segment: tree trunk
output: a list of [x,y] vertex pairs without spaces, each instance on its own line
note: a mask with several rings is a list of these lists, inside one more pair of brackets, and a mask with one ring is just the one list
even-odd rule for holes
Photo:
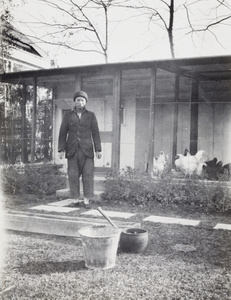
[[173,31],[174,15],[174,0],[171,0],[170,7],[169,6],[170,12],[169,22],[168,35],[170,47],[172,58],[175,58],[174,48],[173,35]]

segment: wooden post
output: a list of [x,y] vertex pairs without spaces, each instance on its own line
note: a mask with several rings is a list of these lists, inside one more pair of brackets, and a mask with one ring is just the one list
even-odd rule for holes
[[172,166],[174,166],[175,158],[175,157],[177,153],[177,143],[178,125],[178,111],[179,93],[179,75],[175,75],[175,93],[174,108],[173,125],[173,139],[172,156]]
[[150,107],[149,126],[149,143],[148,162],[148,173],[152,173],[151,172],[153,168],[154,146],[154,135],[155,131],[154,124],[154,113],[155,109],[154,107],[155,101],[156,83],[156,74],[157,70],[156,67],[151,69],[150,91]]
[[21,123],[21,137],[22,135],[21,144],[21,159],[23,163],[28,163],[27,146],[26,126],[26,86],[24,83],[23,85],[22,99],[21,108],[21,114],[22,118]]
[[33,102],[32,111],[32,123],[31,140],[31,163],[34,163],[35,157],[35,147],[36,129],[36,116],[37,98],[37,79],[35,76],[33,79]]
[[120,163],[120,116],[121,86],[121,71],[119,70],[114,74],[113,83],[113,96],[114,94],[113,101],[114,99],[113,106],[113,120],[112,139],[112,169],[116,171],[120,170],[119,169]]
[[58,129],[56,127],[56,115],[57,109],[55,104],[55,100],[57,96],[55,95],[57,94],[56,90],[56,86],[55,84],[52,88],[52,160],[55,164],[56,160],[56,154],[58,150],[57,151],[56,136],[56,132]]
[[82,89],[82,79],[80,75],[81,74],[76,74],[75,77],[75,91],[73,92],[76,92]]
[[191,93],[191,111],[190,130],[190,153],[191,155],[195,155],[198,150],[198,115],[199,109],[198,111],[199,104],[198,106],[199,98],[199,81],[193,78],[192,80]]

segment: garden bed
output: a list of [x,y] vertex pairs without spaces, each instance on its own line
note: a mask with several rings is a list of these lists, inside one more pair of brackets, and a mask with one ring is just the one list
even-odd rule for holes
[[178,206],[182,209],[192,207],[196,207],[207,213],[209,211],[225,212],[231,209],[231,195],[230,182],[201,180],[200,178],[187,178],[177,177],[175,173],[167,172],[163,173],[161,177],[152,178],[147,174],[140,174],[137,170],[127,167],[128,168],[118,173],[112,173],[106,178],[105,185],[105,192],[102,197],[106,200],[112,201],[115,199],[119,199],[123,202],[131,202],[139,205],[150,206],[155,206],[159,204],[164,207],[171,207]]

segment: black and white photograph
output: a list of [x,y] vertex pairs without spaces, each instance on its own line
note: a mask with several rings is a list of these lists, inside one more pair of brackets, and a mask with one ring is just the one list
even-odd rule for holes
[[231,300],[231,42],[231,2],[226,0],[5,0],[0,1],[0,300]]

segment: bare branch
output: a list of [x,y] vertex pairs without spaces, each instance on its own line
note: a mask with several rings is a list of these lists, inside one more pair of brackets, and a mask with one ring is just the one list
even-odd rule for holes
[[[65,1],[63,6],[60,6],[57,2],[50,0],[38,0],[41,2],[45,3],[51,7],[63,13],[72,19],[72,22],[63,25],[58,23],[56,23],[54,27],[61,28],[60,31],[52,32],[53,35],[58,33],[65,29],[69,31],[71,36],[76,32],[87,31],[94,34],[95,38],[99,45],[102,51],[101,53],[105,56],[107,62],[108,38],[108,27],[109,23],[108,18],[108,9],[111,4],[111,0],[106,1],[100,0],[91,0],[85,1],[81,6],[77,1],[71,0],[67,3]],[[86,9],[103,9],[104,15],[105,30],[104,37],[101,37],[99,29],[95,26],[94,21],[91,15],[87,13]],[[46,23],[49,28],[53,26],[50,24]],[[93,4],[93,6],[90,5]]]
[[184,4],[184,6],[186,13],[187,18],[189,25],[193,32],[193,27],[191,23],[191,21],[189,15],[188,7]]
[[92,30],[94,33],[103,51],[104,54],[105,52],[105,46],[104,46],[102,41],[97,30],[94,25],[88,17],[84,12],[82,8],[80,6],[73,2],[73,0],[70,0],[72,4],[76,6],[78,8],[82,15],[87,21],[89,25],[92,29]]
[[191,33],[192,31],[197,32],[206,31],[211,27],[215,26],[229,19],[231,19],[231,15],[223,18],[222,18],[219,20],[209,24],[203,28],[199,29],[194,29],[191,27],[192,28]]
[[[54,46],[61,46],[68,49],[79,52],[94,52],[99,54],[103,54],[99,51],[94,49],[85,48],[83,49],[71,46],[66,43],[60,42],[50,41],[44,40],[41,38],[36,37],[28,35],[29,38],[32,38],[36,40],[33,43],[32,41],[32,45],[35,44],[48,44]],[[81,44],[86,43],[87,43],[82,41],[77,45],[81,46]],[[92,41],[91,41],[87,42],[90,44],[92,45]]]
[[231,7],[225,3],[225,0],[219,1],[221,0],[217,0],[218,4],[219,3],[218,7],[221,6],[223,6],[229,9],[230,11],[231,9]]

